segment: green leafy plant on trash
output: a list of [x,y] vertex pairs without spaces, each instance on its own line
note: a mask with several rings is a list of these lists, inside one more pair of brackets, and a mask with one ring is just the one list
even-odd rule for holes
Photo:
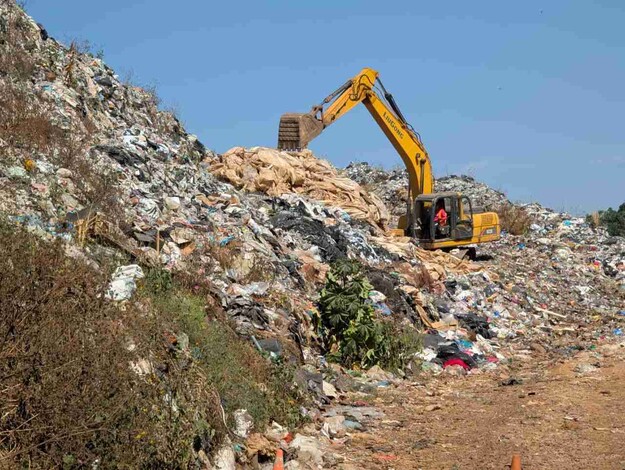
[[591,214],[586,217],[586,221],[594,227],[601,225],[606,227],[608,232],[611,236],[625,236],[625,202],[618,207],[618,211],[611,208]]
[[316,319],[318,331],[329,360],[339,362],[348,367],[368,367],[379,365],[386,368],[401,369],[409,362],[415,352],[421,349],[422,344],[420,334],[416,329],[398,325],[391,320],[385,321],[376,318],[373,307],[368,300],[372,287],[363,272],[360,264],[354,260],[342,259],[334,263],[327,275],[326,284],[320,295],[319,304],[319,315]]

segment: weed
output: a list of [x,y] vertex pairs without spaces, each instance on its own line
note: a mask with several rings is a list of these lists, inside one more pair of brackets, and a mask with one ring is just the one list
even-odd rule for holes
[[3,23],[0,28],[0,76],[5,75],[18,82],[25,82],[31,78],[36,68],[36,65],[32,55],[26,52],[22,46],[28,42],[28,30],[29,26],[25,20],[22,13],[9,10],[7,16],[2,18]]
[[411,361],[416,353],[423,349],[423,334],[411,326],[400,326],[388,321],[384,323],[383,336],[388,339],[387,355],[382,359],[381,364],[385,367],[390,369],[399,370],[404,369]]
[[594,229],[596,229],[600,224],[600,215],[598,211],[596,211],[586,216],[586,223],[587,223]]
[[326,283],[319,300],[320,314],[317,320],[317,327],[329,357],[347,366],[356,365],[366,367],[378,364],[384,367],[398,369],[406,366],[414,354],[422,348],[421,334],[413,328],[396,325],[392,320],[376,320],[372,306],[368,300],[372,287],[364,275],[360,264],[355,261],[342,259],[334,263],[327,275]]
[[96,57],[102,59],[104,55],[104,52],[102,48],[92,43],[88,39],[74,38],[68,41],[70,45],[70,50],[74,49],[78,54],[83,55],[88,55],[92,57]]
[[213,452],[225,435],[224,414],[230,418],[234,410],[245,407],[254,418],[258,430],[273,420],[292,426],[299,422],[299,391],[292,386],[292,369],[285,363],[274,364],[236,334],[219,311],[207,310],[207,299],[185,289],[174,274],[159,270],[149,270],[137,294],[137,304],[127,304],[123,310],[103,299],[110,272],[97,270],[66,257],[61,242],[51,244],[1,221],[0,229],[0,306],[0,455],[10,468],[24,465],[36,468],[89,467],[99,460],[99,468],[197,468],[197,451]]
[[[165,325],[153,315],[147,315],[130,306],[123,312],[103,298],[109,275],[66,257],[61,243],[48,243],[1,222],[0,233],[4,242],[0,247],[0,377],[3,385],[0,389],[0,455],[15,468],[25,464],[38,468],[55,468],[74,460],[78,466],[87,467],[99,460],[102,468],[156,468],[163,465],[184,466],[192,460],[192,442],[198,437],[197,424],[200,420],[212,422],[206,404],[213,400],[210,387],[206,387],[199,369],[184,366],[164,348],[160,337]],[[163,373],[138,376],[128,365],[143,358],[154,364]],[[206,451],[212,445],[204,435]]]
[[62,130],[53,124],[49,117],[52,112],[51,107],[45,103],[41,103],[34,97],[25,92],[20,86],[8,82],[0,84],[0,140],[4,141],[7,148],[12,149],[19,149],[27,153],[52,151],[55,143],[62,134]]
[[171,272],[163,269],[154,268],[147,271],[144,282],[144,289],[156,295],[159,295],[167,293],[173,289],[173,278]]
[[255,282],[267,282],[272,283],[275,279],[276,273],[272,263],[267,260],[263,260],[258,257],[254,257],[252,260],[248,270],[241,280],[241,284],[245,284]]

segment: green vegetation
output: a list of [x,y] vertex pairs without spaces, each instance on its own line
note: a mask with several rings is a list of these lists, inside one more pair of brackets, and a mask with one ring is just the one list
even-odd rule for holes
[[608,232],[612,236],[625,236],[625,202],[619,206],[618,211],[610,208],[604,211],[599,211],[598,213],[587,216],[587,221],[593,225],[601,225],[606,227]]
[[207,384],[212,384],[225,412],[230,416],[231,411],[242,408],[248,410],[258,427],[262,428],[273,419],[283,424],[296,425],[299,419],[298,404],[298,390],[292,386],[292,372],[288,366],[280,362],[274,363],[259,354],[250,341],[240,338],[230,326],[224,315],[217,312],[206,312],[206,303],[203,297],[192,293],[173,280],[169,272],[161,270],[153,270],[148,273],[141,294],[149,299],[161,318],[169,318],[180,333],[173,333],[186,335],[190,356],[203,375]]
[[318,329],[329,358],[349,367],[353,366],[368,367],[378,364],[390,368],[401,368],[421,346],[420,335],[412,328],[400,327],[391,321],[383,321],[375,318],[374,310],[368,299],[372,287],[364,275],[360,265],[356,261],[344,259],[334,263],[327,275],[326,284],[321,293],[319,304],[320,314],[318,321]]

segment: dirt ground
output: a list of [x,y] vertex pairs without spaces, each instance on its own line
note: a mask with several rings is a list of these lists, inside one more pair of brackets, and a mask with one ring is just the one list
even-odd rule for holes
[[344,447],[336,450],[344,457],[344,468],[363,469],[483,470],[509,468],[513,453],[521,454],[523,470],[578,469],[625,469],[625,348],[617,344],[605,344],[592,351],[583,351],[566,359],[538,361],[534,360],[482,374],[466,376],[441,376],[420,382],[408,382],[380,393],[373,402],[387,417],[371,423],[363,432],[354,433]]

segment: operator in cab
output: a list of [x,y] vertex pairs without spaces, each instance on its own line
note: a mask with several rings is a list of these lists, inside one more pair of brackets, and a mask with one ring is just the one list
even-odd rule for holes
[[441,199],[437,201],[435,210],[435,214],[434,221],[436,228],[436,234],[437,238],[442,238],[446,236],[447,224],[448,215],[445,209],[444,200]]

